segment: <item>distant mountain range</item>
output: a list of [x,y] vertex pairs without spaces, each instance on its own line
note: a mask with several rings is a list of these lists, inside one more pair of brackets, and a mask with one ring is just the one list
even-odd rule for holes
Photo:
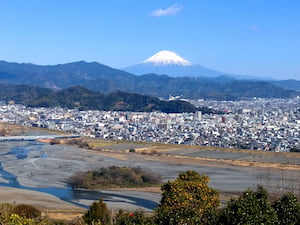
[[194,112],[199,110],[205,113],[212,113],[213,111],[205,107],[197,108],[193,105],[185,101],[175,100],[177,101],[164,101],[154,97],[122,92],[116,92],[106,95],[77,86],[58,91],[54,91],[50,89],[26,85],[16,85],[0,84],[0,100],[8,102],[9,101],[14,101],[17,103],[32,107],[55,107],[57,106],[65,108],[77,108],[80,110],[89,110],[122,111],[149,112],[158,111],[168,113],[173,113]]
[[261,78],[253,76],[237,75],[218,71],[204,67],[199,64],[195,64],[183,58],[174,52],[165,50],[164,50],[157,53],[145,60],[138,64],[126,67],[122,70],[138,75],[148,74],[151,73],[161,75],[167,75],[173,77],[201,77],[214,78],[220,76],[228,76],[237,79],[251,79],[264,80]]
[[138,75],[142,75],[152,73],[160,75],[167,75],[173,77],[196,77],[200,76],[209,77],[214,77],[227,74],[220,72],[216,71],[203,67],[199,65],[195,65],[188,61],[189,60],[184,59],[175,53],[170,51],[161,51],[140,63],[135,65],[124,68],[125,71]]
[[283,88],[283,89],[292,90],[300,91],[300,81],[292,79],[288,79],[290,80],[273,81],[270,81],[270,83],[276,86]]
[[82,61],[72,63],[44,66],[29,64],[10,63],[4,61],[0,61],[0,83],[15,84],[24,84],[50,88],[54,90],[59,90],[79,85],[86,88],[104,93],[109,93],[117,91],[127,92],[166,98],[170,96],[181,96],[182,98],[228,100],[235,100],[241,98],[263,97],[270,98],[286,98],[298,96],[300,88],[299,81],[266,81],[244,80],[238,80],[226,75],[214,77],[172,77],[164,75],[148,74],[139,76],[120,70],[109,67],[95,62],[89,63]]
[[194,64],[178,55],[174,52],[164,50],[157,53],[149,58],[138,64],[124,68],[125,71],[138,75],[148,74],[151,73],[161,75],[167,75],[173,77],[215,77],[225,75],[231,76],[228,74],[203,67],[198,64]]

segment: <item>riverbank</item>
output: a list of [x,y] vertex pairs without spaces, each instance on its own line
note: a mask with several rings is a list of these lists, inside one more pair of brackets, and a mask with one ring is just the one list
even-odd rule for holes
[[17,188],[5,187],[0,187],[0,203],[22,204],[26,204],[35,206],[42,210],[78,210],[85,211],[82,208],[70,203],[68,203],[52,195],[35,191],[21,189]]
[[[236,194],[249,188],[255,188],[258,184],[263,185],[269,190],[297,190],[300,182],[298,178],[299,168],[299,157],[293,157],[289,154],[280,155],[275,153],[269,154],[249,153],[245,151],[236,152],[232,151],[227,152],[223,150],[191,148],[189,146],[161,145],[156,146],[138,143],[128,143],[116,142],[94,143],[99,149],[94,150],[81,148],[75,145],[59,144],[52,145],[48,143],[34,142],[1,142],[0,147],[0,162],[3,169],[0,177],[1,189],[6,190],[0,195],[6,196],[1,202],[8,201],[35,205],[50,211],[54,205],[56,209],[72,206],[76,209],[82,207],[85,211],[92,202],[102,197],[110,209],[115,210],[122,209],[131,211],[137,209],[149,211],[156,207],[161,198],[159,188],[135,189],[119,189],[100,191],[77,190],[73,192],[69,185],[69,179],[77,172],[97,170],[102,167],[116,166],[139,167],[161,175],[164,183],[177,177],[179,173],[188,170],[194,170],[201,174],[207,174],[211,181],[210,186],[218,190],[221,194],[221,200],[227,199]],[[15,200],[14,190],[10,192],[3,187],[18,187]],[[60,201],[53,201],[47,196],[50,195]],[[288,161],[295,164],[285,163]],[[44,192],[49,193],[46,197]],[[130,152],[130,148],[135,150]]]

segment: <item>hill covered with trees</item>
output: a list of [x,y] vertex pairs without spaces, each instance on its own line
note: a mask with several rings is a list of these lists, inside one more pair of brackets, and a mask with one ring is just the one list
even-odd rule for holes
[[23,84],[32,85],[59,90],[79,85],[88,89],[98,91],[106,94],[118,91],[147,95],[166,98],[170,95],[175,96],[182,96],[183,98],[196,99],[236,100],[242,97],[250,98],[254,97],[271,98],[289,98],[299,95],[299,82],[291,80],[287,82],[275,82],[251,80],[237,80],[231,77],[225,75],[212,78],[199,74],[199,77],[171,77],[166,75],[148,74],[139,76],[98,63],[94,62],[90,63],[82,61],[56,65],[44,66],[29,64],[10,63],[4,61],[0,61],[0,82],[3,83],[18,85]]
[[0,84],[0,100],[9,101],[14,101],[17,103],[32,107],[55,107],[57,106],[67,108],[77,108],[80,110],[88,110],[135,111],[146,112],[159,111],[167,113],[171,113],[194,112],[198,110],[208,113],[213,111],[207,108],[198,109],[193,105],[187,102],[178,100],[172,101],[164,101],[155,97],[118,91],[107,95],[81,87],[73,87],[58,91],[54,91],[50,89],[24,85],[15,85]]

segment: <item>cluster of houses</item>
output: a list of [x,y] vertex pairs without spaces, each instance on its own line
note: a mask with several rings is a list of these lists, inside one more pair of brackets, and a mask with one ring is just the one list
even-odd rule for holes
[[141,112],[103,111],[80,111],[76,109],[52,108],[32,108],[17,104],[8,104],[4,102],[0,102],[0,121],[27,126],[32,126],[70,132],[82,135],[107,139],[125,140],[149,142],[212,146],[231,148],[239,148],[270,151],[290,151],[291,148],[296,149],[300,149],[300,98],[293,99],[256,99],[240,101],[198,101],[193,103],[199,106],[206,106],[225,113],[223,114],[203,114],[199,111],[195,113],[168,114],[159,112],[153,112],[149,113]]

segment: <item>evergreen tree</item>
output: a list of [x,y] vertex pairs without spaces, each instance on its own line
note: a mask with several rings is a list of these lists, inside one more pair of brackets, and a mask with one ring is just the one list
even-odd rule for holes
[[259,185],[256,191],[248,190],[243,193],[238,199],[231,199],[226,208],[225,207],[220,218],[219,224],[228,225],[242,225],[240,224],[247,225],[273,225],[278,223],[278,218],[276,213],[270,202],[268,200],[268,195],[267,191],[260,186]]
[[291,193],[287,193],[279,199],[273,203],[273,207],[275,210],[277,214],[279,222],[279,224],[284,225],[300,225],[300,205],[295,194]]
[[166,184],[162,186],[162,198],[160,206],[155,210],[156,214],[156,218],[157,224],[172,225],[178,225],[183,224],[196,225],[204,223],[207,220],[206,215],[212,210],[217,208],[219,204],[219,196],[217,191],[213,189],[208,187],[209,177],[205,175],[200,175],[194,171],[189,171],[179,174],[178,178],[174,181],[170,181]]
[[110,225],[111,223],[111,215],[106,205],[101,198],[98,202],[93,202],[88,211],[84,214],[83,218],[84,222],[88,224],[99,223],[102,225]]

